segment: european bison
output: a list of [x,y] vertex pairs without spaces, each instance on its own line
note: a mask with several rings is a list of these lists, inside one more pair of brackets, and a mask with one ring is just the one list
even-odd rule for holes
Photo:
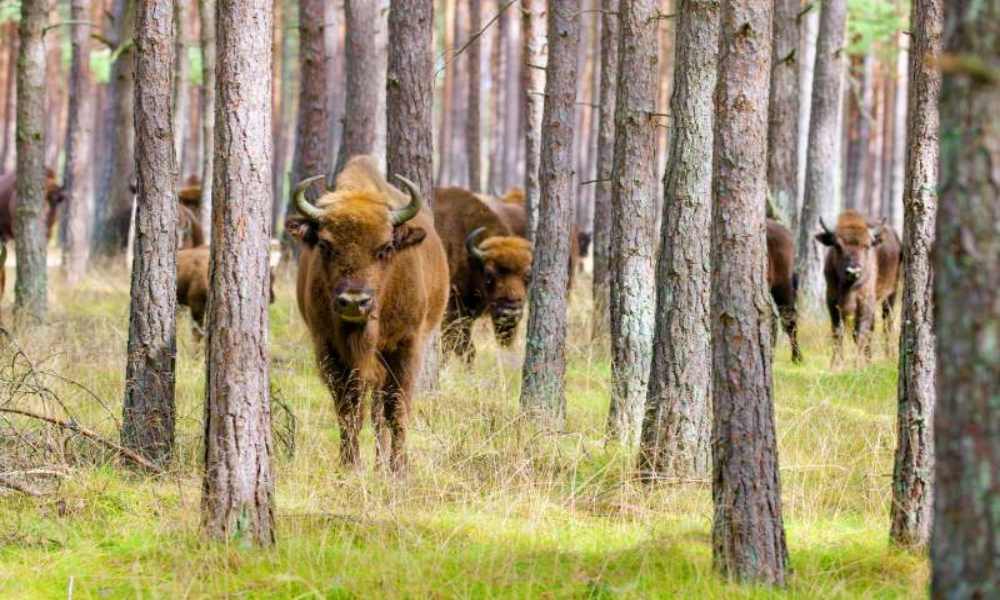
[[[193,323],[192,332],[196,341],[200,341],[204,332],[204,319],[207,303],[209,284],[210,249],[207,245],[192,248],[182,249],[177,252],[177,305],[189,307]],[[270,287],[270,295],[269,302],[273,303],[275,298],[272,272]]]
[[768,266],[767,279],[772,297],[777,307],[781,324],[790,341],[793,362],[798,363],[803,360],[797,338],[797,312],[796,305],[798,285],[797,277],[794,273],[794,242],[791,232],[777,221],[767,218],[766,237],[768,253]]
[[523,313],[532,260],[531,244],[526,240],[513,234],[502,218],[475,194],[460,188],[437,188],[433,210],[436,227],[442,239],[448,260],[451,287],[443,328],[443,343],[446,353],[454,353],[471,362],[476,353],[471,338],[471,331],[474,321],[488,312],[491,318],[496,336],[501,345],[508,346],[512,341]]
[[[13,239],[13,226],[16,203],[16,173],[0,174],[0,240],[7,241]],[[45,185],[47,205],[45,220],[48,235],[50,238],[57,217],[59,205],[66,200],[66,194],[56,181],[55,174],[51,169],[46,169],[45,176]]]
[[336,185],[313,205],[305,197],[306,187],[324,176],[314,176],[299,183],[293,196],[300,216],[289,217],[285,228],[303,244],[298,270],[297,293],[299,309],[312,337],[318,365],[334,400],[341,432],[341,462],[348,466],[359,463],[359,433],[363,423],[363,398],[367,390],[373,390],[372,413],[378,463],[385,467],[387,449],[390,453],[388,463],[393,472],[401,472],[406,466],[405,440],[412,393],[429,335],[442,321],[448,294],[448,263],[430,211],[424,208],[418,188],[406,178],[398,177],[410,196],[408,204],[404,195],[387,183],[370,156],[353,157],[336,179]]
[[205,238],[203,229],[196,214],[184,204],[178,204],[178,215],[177,228],[178,242],[177,247],[179,250],[199,247],[205,245]]
[[862,214],[854,210],[846,210],[838,218],[836,229],[832,231],[820,220],[823,231],[816,235],[817,240],[828,247],[824,268],[827,289],[826,296],[834,340],[833,365],[841,361],[844,319],[854,317],[854,340],[866,358],[871,356],[870,335],[874,328],[876,306],[881,305],[887,340],[892,328],[892,319],[900,271],[901,243],[894,230],[884,223],[870,224]]

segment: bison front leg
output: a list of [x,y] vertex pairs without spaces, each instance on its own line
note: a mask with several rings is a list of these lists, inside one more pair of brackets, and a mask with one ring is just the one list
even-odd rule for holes
[[[387,375],[379,396],[382,415],[391,437],[391,446],[387,444],[389,451],[389,468],[393,473],[400,474],[406,471],[407,465],[406,440],[411,403],[412,392],[420,365],[420,354],[411,347],[405,347],[392,354],[386,356]],[[385,456],[381,453],[380,460],[384,467]]]
[[860,303],[857,309],[854,326],[854,335],[858,350],[859,356],[859,360],[870,361],[872,357],[871,337],[874,330],[874,325],[875,315],[872,305],[867,303]]
[[793,363],[801,363],[803,359],[797,337],[797,312],[795,306],[784,306],[779,309],[782,326],[789,339],[792,354],[791,359]]
[[843,321],[841,311],[836,301],[828,298],[827,304],[831,322],[833,348],[832,350],[831,365],[835,367],[841,364],[843,348]]
[[326,360],[322,366],[325,380],[333,398],[337,414],[340,431],[340,460],[342,465],[352,468],[360,465],[359,435],[363,422],[363,398],[364,386],[356,371],[339,368]]

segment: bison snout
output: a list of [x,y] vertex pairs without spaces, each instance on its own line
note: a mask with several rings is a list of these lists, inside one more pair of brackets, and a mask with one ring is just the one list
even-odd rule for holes
[[860,266],[853,265],[845,267],[845,273],[846,277],[850,282],[854,282],[858,280],[861,276],[862,272],[862,268]]
[[346,321],[359,322],[366,320],[374,304],[374,299],[369,292],[352,290],[339,294],[335,299],[335,309],[339,316]]

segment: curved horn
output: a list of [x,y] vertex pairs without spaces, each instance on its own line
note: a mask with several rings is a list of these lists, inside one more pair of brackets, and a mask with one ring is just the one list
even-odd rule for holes
[[819,223],[825,233],[831,233],[831,232],[823,220],[822,217],[819,217]]
[[311,220],[316,221],[323,215],[323,211],[312,204],[305,198],[305,191],[314,182],[326,176],[322,174],[307,178],[299,182],[295,189],[294,196],[295,204],[300,213]]
[[411,200],[409,204],[402,208],[390,210],[390,215],[393,226],[399,225],[413,218],[419,211],[423,204],[423,200],[417,186],[410,180],[400,175],[396,175],[396,178],[403,184],[410,196]]
[[465,239],[465,244],[468,254],[481,262],[485,261],[486,255],[478,248],[477,241],[480,235],[485,231],[485,227],[478,227],[468,234]]

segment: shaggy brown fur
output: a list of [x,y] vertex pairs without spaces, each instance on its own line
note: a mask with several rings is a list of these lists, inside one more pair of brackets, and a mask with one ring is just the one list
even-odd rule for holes
[[[210,250],[208,246],[201,246],[193,248],[182,249],[177,252],[177,305],[189,307],[192,318],[192,333],[196,340],[200,341],[204,332],[204,319],[207,303],[209,284]],[[274,303],[273,272],[270,279],[270,295],[269,302]]]
[[336,180],[335,190],[324,195],[316,204],[323,214],[316,220],[303,215],[290,217],[285,227],[303,246],[298,270],[297,293],[299,309],[312,336],[318,365],[335,401],[341,433],[341,461],[348,466],[360,462],[358,436],[363,423],[363,397],[367,390],[373,390],[372,418],[376,434],[376,454],[381,465],[386,465],[386,451],[390,451],[388,464],[396,472],[406,468],[405,439],[413,389],[429,334],[441,323],[448,293],[448,267],[445,252],[435,229],[432,215],[425,207],[411,219],[393,227],[389,209],[408,204],[408,198],[386,182],[372,157],[362,156],[351,159]]
[[[794,271],[794,242],[791,232],[778,222],[767,218],[766,238],[768,253],[768,268],[767,279],[772,297],[778,309],[781,324],[789,339],[792,352],[792,361],[797,363],[803,361],[797,338],[797,317],[796,300],[798,284]],[[773,335],[775,342],[777,336]]]
[[[0,174],[0,240],[5,241],[13,239],[13,231],[14,213],[16,206],[16,173]],[[58,213],[59,205],[65,201],[67,197],[62,187],[59,186],[54,173],[51,169],[46,168],[45,172],[46,208],[45,219],[48,237],[51,238],[52,232]]]
[[[440,188],[435,191],[434,214],[436,228],[441,236],[448,259],[451,289],[443,326],[443,344],[446,352],[458,354],[471,362],[476,353],[471,338],[471,330],[475,320],[488,313],[492,321],[496,336],[501,345],[507,346],[512,342],[523,313],[532,260],[531,245],[524,238],[513,235],[506,222],[479,196],[461,188]],[[473,243],[480,257],[470,254],[466,241],[469,235],[481,228]]]
[[833,364],[839,363],[842,355],[843,320],[854,318],[853,338],[865,357],[870,359],[871,353],[870,335],[874,328],[875,307],[881,304],[887,345],[892,328],[892,315],[898,286],[901,246],[898,236],[891,227],[883,223],[869,223],[861,213],[848,209],[839,216],[835,230],[831,232],[824,227],[824,231],[816,235],[817,240],[828,247],[824,269],[827,288],[826,297],[834,339]]

